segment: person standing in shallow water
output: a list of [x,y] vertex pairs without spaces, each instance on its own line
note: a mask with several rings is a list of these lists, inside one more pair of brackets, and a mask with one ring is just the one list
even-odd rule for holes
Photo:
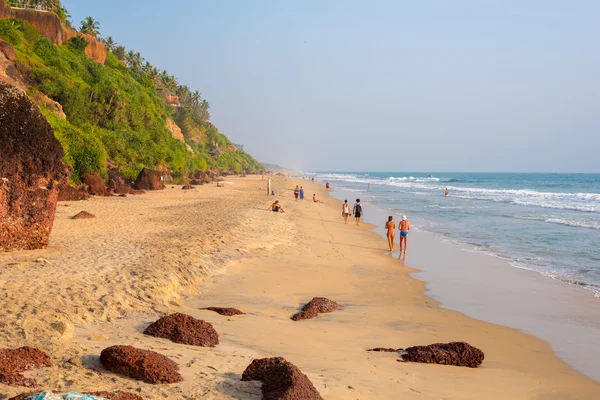
[[410,224],[408,221],[406,216],[402,216],[402,221],[401,221],[399,226],[400,234],[400,252],[401,254],[403,250],[406,255],[407,245],[408,236],[410,229]]
[[346,225],[348,222],[348,218],[350,214],[350,210],[349,205],[347,200],[346,199],[342,205],[342,215]]
[[393,216],[389,216],[387,221],[385,227],[387,230],[386,236],[387,236],[388,243],[390,252],[393,252],[394,243],[394,239],[396,226],[395,222],[393,222]]
[[353,207],[353,213],[355,217],[356,221],[356,225],[359,226],[360,224],[360,220],[363,214],[363,208],[361,203],[360,205],[360,199],[356,199],[356,202]]

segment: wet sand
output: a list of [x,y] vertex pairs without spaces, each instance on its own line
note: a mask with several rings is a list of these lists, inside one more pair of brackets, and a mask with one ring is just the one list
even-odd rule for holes
[[[310,378],[325,399],[497,399],[592,399],[600,397],[600,385],[571,368],[553,354],[549,344],[515,330],[484,322],[441,308],[438,302],[424,295],[426,284],[409,276],[412,270],[384,252],[387,245],[368,225],[344,225],[338,200],[327,197],[325,188],[302,180],[308,199],[303,202],[293,200],[294,179],[274,178],[274,186],[287,212],[279,215],[266,210],[273,198],[264,195],[265,182],[258,177],[231,179],[224,189],[206,185],[188,192],[176,188],[137,197],[96,199],[86,202],[60,203],[49,250],[0,255],[0,295],[3,300],[0,318],[7,325],[0,329],[0,347],[37,346],[49,352],[56,366],[31,373],[46,389],[99,390],[128,390],[149,398],[261,399],[259,383],[239,381],[240,375],[254,357],[282,356],[297,365]],[[98,361],[99,350],[114,344],[129,344],[168,355],[180,364],[185,381],[180,384],[153,386],[104,371]],[[466,341],[483,350],[487,358],[479,369],[396,362],[395,354],[365,352],[370,347],[400,347],[458,340]],[[141,335],[144,328],[160,316],[172,312],[183,312],[213,323],[222,342],[215,348],[195,348]],[[294,322],[289,317],[314,296],[327,297],[340,303],[340,310],[310,320]],[[209,306],[236,307],[249,314],[228,318],[200,308]],[[75,337],[61,337],[50,325],[59,319],[75,323]],[[96,215],[96,219],[75,221],[67,218],[84,209]],[[0,386],[0,394],[15,395],[28,389]],[[312,192],[326,203],[311,203]]]

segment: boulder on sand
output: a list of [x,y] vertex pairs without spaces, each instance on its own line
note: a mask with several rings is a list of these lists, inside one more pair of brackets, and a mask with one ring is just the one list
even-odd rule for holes
[[95,215],[92,214],[86,211],[82,211],[71,217],[71,219],[86,219],[95,218]]
[[450,343],[438,343],[425,346],[418,346],[410,347],[404,350],[399,361],[441,364],[446,365],[463,366],[472,368],[476,368],[481,365],[484,359],[484,352],[464,342],[452,342]]
[[196,188],[189,183],[187,183],[182,186],[183,191],[184,190],[187,190],[194,189]]
[[134,189],[141,190],[160,190],[165,189],[164,178],[161,172],[151,170],[147,168],[143,168],[140,172],[137,177],[134,185]]
[[168,339],[176,343],[206,347],[215,347],[219,342],[218,334],[211,324],[182,313],[175,313],[161,318],[150,325],[144,332],[144,334],[156,337]]
[[184,380],[178,371],[180,367],[172,360],[158,353],[151,351],[139,349],[129,346],[112,346],[102,350],[100,357],[100,361],[107,370],[125,375],[137,380],[153,384],[166,384],[180,382]]
[[316,317],[320,313],[327,313],[332,312],[338,309],[338,304],[334,301],[321,297],[315,297],[301,309],[301,311],[292,316],[291,319],[295,321],[306,319],[310,319]]
[[0,81],[0,252],[15,250],[25,250],[46,248],[54,220],[59,187],[67,182],[69,169],[62,161],[64,151],[54,135],[54,131],[43,115],[22,90]]
[[66,201],[76,201],[85,200],[90,197],[88,193],[83,190],[80,190],[70,185],[67,184],[59,188],[58,199],[59,202]]
[[298,399],[307,400],[322,400],[321,396],[307,376],[302,373],[299,368],[281,357],[276,357],[272,358],[256,359],[244,370],[242,377],[242,381],[249,381],[256,380],[262,382],[263,400],[294,400]]
[[20,386],[31,387],[36,386],[35,379],[27,378],[21,374],[22,372],[52,365],[49,356],[43,351],[38,349],[27,347],[22,347],[17,349],[0,349],[0,384],[12,386]]
[[83,176],[82,181],[86,186],[87,184],[89,194],[99,196],[108,196],[109,194],[108,188],[99,173],[95,172]]
[[133,190],[132,186],[126,181],[117,168],[111,168],[108,172],[109,182],[108,186],[111,191],[116,194],[131,194]]
[[202,310],[209,310],[217,313],[221,315],[228,316],[241,315],[246,314],[235,308],[214,307],[205,307],[207,308],[202,308]]

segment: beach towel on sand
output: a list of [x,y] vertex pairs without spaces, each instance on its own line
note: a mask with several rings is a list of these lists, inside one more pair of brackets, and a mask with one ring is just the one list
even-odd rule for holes
[[27,397],[26,400],[108,400],[102,397],[95,396],[73,392],[63,393],[59,394],[48,392],[40,393],[32,395]]

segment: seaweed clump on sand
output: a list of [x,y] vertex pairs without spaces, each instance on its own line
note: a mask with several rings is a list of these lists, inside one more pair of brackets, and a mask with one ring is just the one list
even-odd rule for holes
[[316,317],[320,313],[327,313],[332,312],[338,309],[338,305],[336,302],[323,297],[314,297],[310,302],[303,306],[302,310],[291,317],[291,319],[295,321],[306,319],[310,319]]
[[176,343],[205,347],[215,347],[219,342],[218,334],[211,324],[205,321],[197,319],[188,315],[180,313],[175,313],[161,318],[149,326],[143,333],[150,336],[168,339]]

